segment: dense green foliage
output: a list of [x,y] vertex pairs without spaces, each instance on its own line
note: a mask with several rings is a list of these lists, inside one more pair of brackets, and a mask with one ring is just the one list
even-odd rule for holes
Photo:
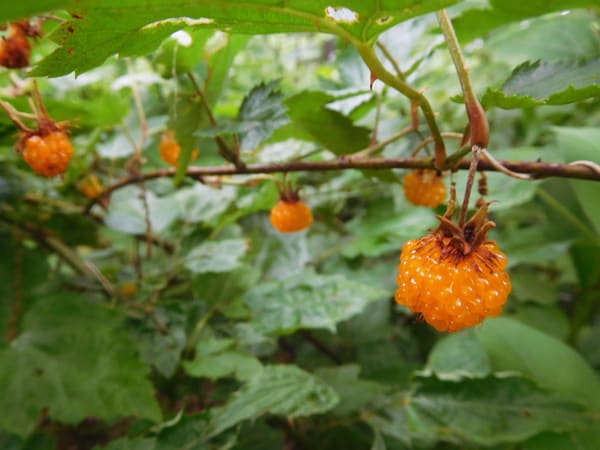
[[[304,449],[449,449],[598,450],[600,442],[600,182],[554,178],[524,181],[488,172],[491,217],[498,225],[490,234],[508,256],[513,289],[503,316],[451,335],[438,333],[393,301],[398,257],[404,241],[420,237],[436,224],[435,211],[409,204],[402,191],[402,170],[349,170],[288,173],[314,211],[315,221],[309,231],[282,236],[269,225],[268,212],[278,198],[276,184],[282,175],[185,176],[190,167],[229,165],[224,147],[239,149],[244,164],[327,160],[365,150],[411,124],[411,101],[380,81],[369,90],[369,70],[355,48],[372,44],[390,71],[395,69],[382,51],[388,49],[412,87],[425,90],[442,131],[463,132],[467,121],[459,82],[433,13],[448,6],[466,56],[475,90],[488,112],[491,129],[490,152],[499,160],[556,162],[600,160],[600,52],[598,0],[508,1],[431,0],[343,1],[333,6],[322,0],[152,0],[29,0],[1,5],[0,21],[45,14],[44,36],[33,41],[32,70],[0,70],[0,98],[25,111],[34,76],[49,112],[56,121],[70,120],[75,155],[65,176],[46,180],[35,175],[13,148],[17,129],[4,113],[0,114],[0,448],[14,450],[107,448],[111,450]],[[423,119],[418,130],[380,149],[380,157],[407,157],[430,131]],[[173,129],[183,151],[176,173],[169,173],[157,150],[164,129]],[[81,186],[92,173],[106,186],[128,180],[90,208]],[[465,188],[466,172],[452,173],[459,195]],[[448,153],[459,148],[457,141],[447,139]],[[162,170],[144,181],[136,176]],[[191,162],[192,151],[200,148],[200,158]]]

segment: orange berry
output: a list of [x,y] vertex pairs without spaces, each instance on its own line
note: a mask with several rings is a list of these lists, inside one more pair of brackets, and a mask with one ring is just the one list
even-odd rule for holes
[[48,177],[52,177],[64,173],[67,169],[72,156],[73,150],[68,134],[62,130],[55,130],[45,134],[34,134],[24,137],[20,145],[23,157],[27,164],[38,174]]
[[0,66],[8,68],[19,68],[28,67],[31,50],[30,45],[25,33],[18,27],[11,26],[11,30],[9,35],[6,38],[0,39]]
[[452,332],[481,323],[487,317],[494,317],[500,314],[511,290],[510,278],[506,271],[507,257],[499,248],[495,241],[486,239],[485,233],[495,224],[487,220],[487,204],[461,229],[444,217],[440,217],[441,224],[433,233],[416,240],[409,240],[404,244],[400,258],[397,281],[398,285],[395,295],[396,302],[407,306],[414,312],[422,315],[424,320],[437,330]]
[[103,188],[101,183],[97,176],[93,174],[88,174],[80,184],[79,187],[81,191],[87,198],[92,199],[96,198],[103,192]]
[[[160,144],[159,149],[161,157],[166,163],[174,167],[177,167],[179,158],[181,152],[181,148],[175,139],[173,131],[167,131],[162,135]],[[196,149],[192,151],[191,159],[194,160],[198,158],[199,154],[199,150]]]
[[281,199],[271,210],[270,215],[270,219],[272,226],[282,233],[291,233],[300,231],[310,227],[313,222],[313,216],[310,208],[307,204],[300,200],[287,200]]
[[137,292],[137,284],[131,281],[126,281],[128,282],[123,282],[120,287],[120,293],[125,297],[133,297]]
[[407,199],[413,204],[419,206],[436,207],[444,203],[446,199],[446,186],[441,176],[436,171],[430,170],[412,170],[403,178],[403,188]]

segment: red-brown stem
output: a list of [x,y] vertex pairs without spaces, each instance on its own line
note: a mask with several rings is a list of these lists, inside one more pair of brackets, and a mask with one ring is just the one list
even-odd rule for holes
[[411,100],[411,125],[413,129],[417,130],[419,126],[419,116],[418,112],[419,104],[418,102],[413,100],[412,102]]
[[[396,169],[436,169],[431,158],[380,158],[341,158],[323,161],[298,161],[249,165],[241,169],[230,166],[216,166],[190,167],[187,171],[187,176],[196,180],[201,181],[204,176],[213,176],[259,174],[287,172],[308,172],[335,171],[353,169],[385,170]],[[600,181],[600,173],[583,164],[566,164],[520,161],[501,161],[500,164],[513,172],[531,174],[534,178],[557,177]],[[106,187],[101,196],[108,196],[112,192],[130,184],[138,183],[141,176],[146,180],[175,176],[175,169],[162,169],[141,174],[137,176],[128,176]],[[496,172],[499,170],[486,160],[481,160],[476,169]],[[452,170],[466,170],[470,168],[470,160],[462,159],[454,166]],[[87,212],[98,200],[94,198],[86,208]]]
[[474,182],[478,164],[480,148],[476,146],[472,146],[472,158],[470,163],[468,177],[465,189],[464,199],[461,208],[458,226],[462,228],[466,220],[471,193]]

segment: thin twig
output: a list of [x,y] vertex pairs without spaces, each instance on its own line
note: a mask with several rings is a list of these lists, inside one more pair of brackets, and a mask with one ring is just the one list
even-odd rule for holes
[[[411,156],[415,157],[420,151],[430,143],[434,141],[434,138],[430,136],[422,140],[416,148],[411,152]],[[445,132],[441,133],[442,137],[456,139],[462,139],[463,135],[461,133],[449,132]]]
[[[237,149],[231,149],[223,139],[219,136],[213,136],[221,155],[224,159],[232,163],[237,168],[241,168],[245,167],[245,163],[239,159],[239,151]],[[191,83],[197,96],[198,96],[204,108],[210,123],[213,127],[217,126],[217,122],[214,116],[210,105],[206,97],[195,76],[192,72],[187,72],[187,76]]]
[[446,158],[446,148],[437,123],[434,112],[426,97],[419,91],[408,85],[405,81],[388,71],[378,57],[372,46],[366,43],[355,43],[354,43],[363,60],[372,72],[376,74],[381,81],[397,90],[411,100],[416,102],[420,107],[427,122],[435,143],[435,167],[441,169],[444,167]]
[[26,126],[19,118],[19,115],[23,115],[13,107],[10,103],[0,100],[0,105],[5,111],[11,120],[20,130],[25,131],[31,131],[31,129]]
[[472,158],[471,158],[467,182],[466,184],[463,202],[461,206],[459,221],[459,227],[462,228],[466,221],[466,220],[472,187],[474,183],[476,173],[479,159],[479,154],[481,150],[479,147],[473,145],[472,150]]
[[405,76],[403,72],[397,62],[395,58],[391,53],[385,44],[378,40],[376,44],[379,49],[383,53],[386,58],[392,65],[397,75],[400,79],[405,80]]
[[321,341],[313,334],[308,330],[301,330],[300,335],[316,349],[327,357],[333,362],[337,365],[341,365],[343,361],[334,351]]
[[131,81],[132,94],[140,124],[140,129],[141,131],[139,144],[135,146],[136,156],[141,159],[141,152],[144,147],[148,134],[148,126],[146,117],[138,86],[134,76],[135,74],[131,59],[127,58],[126,62]]
[[108,296],[113,297],[116,292],[114,287],[97,268],[93,263],[84,260],[72,249],[59,238],[53,235],[47,230],[28,223],[18,222],[16,220],[2,216],[0,220],[12,227],[18,227],[19,230],[26,233],[39,243],[50,249],[58,255],[70,266],[77,272],[84,276],[91,279],[95,279],[102,287],[104,291]]
[[415,130],[410,126],[401,130],[397,133],[391,136],[387,139],[379,143],[376,143],[371,145],[365,149],[350,155],[348,155],[348,158],[357,159],[366,158],[371,156],[375,154],[384,148],[391,143],[405,136]]

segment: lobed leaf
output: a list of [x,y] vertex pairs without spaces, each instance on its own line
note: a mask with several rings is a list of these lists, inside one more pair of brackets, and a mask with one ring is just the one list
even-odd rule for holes
[[240,260],[246,252],[247,245],[245,239],[226,239],[228,240],[206,242],[196,247],[190,251],[186,257],[185,262],[186,267],[193,273],[197,274],[201,273],[226,272],[230,271],[236,268],[240,265]]
[[73,424],[91,416],[107,420],[130,415],[159,420],[161,415],[151,384],[147,379],[148,369],[138,358],[131,342],[121,329],[120,317],[105,307],[87,302],[83,297],[62,294],[58,296],[40,299],[25,316],[22,334],[7,347],[0,351],[0,427],[22,435],[29,434],[35,427],[44,408],[51,419]]
[[453,20],[457,35],[460,41],[466,42],[483,35],[506,24],[523,20],[528,18],[542,15],[557,11],[563,11],[577,8],[596,7],[600,4],[599,0],[547,0],[531,2],[526,2],[518,0],[490,0],[488,8],[472,8],[465,11],[457,18]]
[[550,63],[539,61],[534,63],[526,62],[516,68],[500,90],[488,88],[481,101],[485,107],[497,106],[505,109],[524,108],[545,105],[561,105],[575,102],[600,95],[600,59],[594,59],[583,62],[562,62]]
[[138,56],[147,54],[155,50],[163,40],[176,31],[185,28],[215,28],[237,33],[257,34],[289,32],[328,32],[361,42],[372,42],[381,33],[396,24],[410,18],[440,9],[458,2],[458,0],[388,0],[383,7],[380,2],[367,2],[360,0],[347,0],[341,5],[332,4],[329,0],[290,0],[283,3],[271,0],[201,0],[193,2],[182,0],[154,0],[150,6],[146,0],[105,0],[101,2],[94,0],[79,0],[62,6],[70,6],[76,14],[76,18],[64,23],[54,38],[61,46],[38,65],[34,72],[36,76],[59,76],[74,71],[81,73],[102,64],[107,57],[116,54],[122,56]]
[[225,134],[240,134],[240,150],[253,150],[261,143],[272,135],[273,131],[288,123],[289,119],[286,114],[287,109],[283,104],[283,96],[280,92],[275,90],[279,84],[277,80],[266,84],[262,83],[254,87],[245,98],[241,106],[236,120],[211,128],[201,130],[198,135],[205,137],[221,136]]
[[435,377],[421,377],[416,380],[414,390],[391,399],[387,407],[378,415],[371,416],[368,421],[371,426],[405,443],[426,443],[430,445],[439,440],[453,443],[463,447],[471,443],[487,446],[518,442],[544,431],[566,431],[586,429],[593,426],[596,420],[594,414],[580,404],[557,397],[540,388],[531,381],[520,377],[505,377],[489,376],[485,378],[463,380],[459,382],[443,381]]
[[199,341],[196,347],[195,356],[192,361],[184,361],[183,366],[189,375],[196,377],[201,377],[208,378],[213,380],[233,375],[240,380],[249,380],[263,369],[259,360],[253,356],[245,352],[235,349],[235,342],[231,339],[208,339]]
[[317,91],[305,91],[287,99],[285,103],[289,109],[288,114],[291,120],[291,125],[305,133],[308,139],[316,141],[327,149],[338,155],[348,154],[362,149],[368,146],[370,139],[370,130],[364,127],[354,125],[351,119],[337,111],[327,108],[327,104],[335,100],[335,96]]
[[361,312],[367,303],[384,298],[390,294],[376,286],[371,286],[348,279],[341,275],[318,275],[311,271],[307,271],[284,279],[260,284],[248,291],[246,295],[246,301],[253,313],[258,330],[265,333],[288,334],[302,328],[324,328],[334,331],[336,323],[349,318]]
[[290,419],[323,413],[331,409],[340,400],[334,390],[315,377],[295,366],[265,366],[263,370],[236,393],[233,397],[225,406],[214,410],[209,429],[209,435],[214,436],[243,421],[260,417],[265,414],[272,414],[281,415]]
[[[576,399],[587,403],[595,409],[600,411],[600,379],[577,352],[562,342],[555,338],[519,322],[508,318],[495,318],[487,321],[475,331],[477,337],[490,356],[492,367],[495,371],[507,371],[518,372],[536,381],[540,386],[557,393],[569,399]],[[560,371],[556,366],[560,361]]]

